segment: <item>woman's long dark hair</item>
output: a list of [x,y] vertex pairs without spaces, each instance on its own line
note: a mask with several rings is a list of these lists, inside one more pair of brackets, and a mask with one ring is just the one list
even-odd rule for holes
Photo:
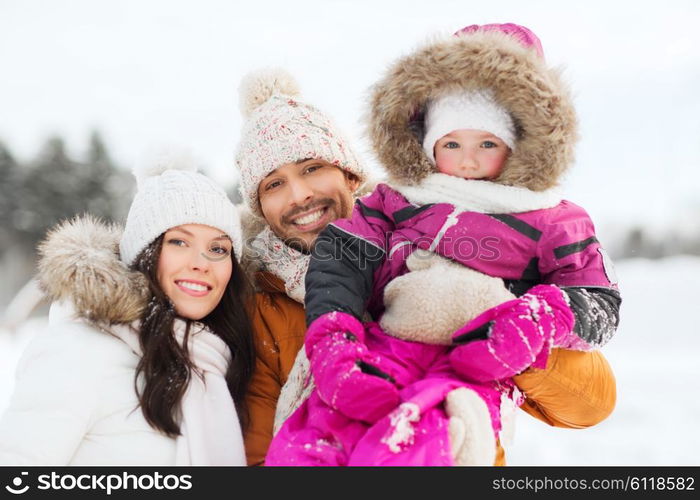
[[[139,335],[143,355],[137,366],[135,383],[139,402],[146,421],[153,427],[172,437],[180,435],[180,403],[193,373],[194,367],[187,349],[192,320],[186,320],[187,325],[183,345],[179,344],[173,334],[174,321],[177,317],[173,303],[164,293],[157,279],[158,263],[165,235],[161,235],[135,258],[134,268],[146,276],[152,296],[142,316]],[[252,288],[243,270],[236,260],[232,250],[233,271],[220,302],[212,312],[199,321],[225,342],[231,351],[232,359],[226,374],[227,385],[235,404],[242,428],[246,428],[248,417],[245,396],[253,372],[255,357],[252,328],[247,308],[251,304]],[[141,375],[144,382],[143,389],[139,388],[138,381]]]

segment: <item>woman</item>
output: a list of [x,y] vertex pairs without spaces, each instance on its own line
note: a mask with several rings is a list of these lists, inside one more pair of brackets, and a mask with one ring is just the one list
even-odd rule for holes
[[129,212],[123,233],[88,217],[63,223],[40,245],[40,281],[54,302],[46,331],[37,334],[19,362],[14,396],[0,423],[0,464],[83,465],[246,465],[240,426],[245,424],[244,396],[254,365],[254,351],[248,314],[249,286],[236,260],[242,249],[238,213],[221,188],[199,173],[164,167],[139,180],[138,190]]

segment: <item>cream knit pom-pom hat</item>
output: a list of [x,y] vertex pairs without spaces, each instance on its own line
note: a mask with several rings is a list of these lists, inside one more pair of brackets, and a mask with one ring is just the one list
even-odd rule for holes
[[145,168],[133,171],[137,181],[137,191],[129,211],[120,244],[120,257],[127,265],[131,265],[141,251],[168,229],[185,224],[202,224],[216,228],[229,236],[233,245],[235,256],[240,259],[242,251],[242,238],[238,211],[228,197],[225,191],[210,179],[198,172],[191,159],[184,157],[172,157],[164,156]]
[[236,164],[240,171],[242,196],[252,211],[259,215],[258,188],[261,181],[268,175],[282,165],[308,159],[322,159],[357,176],[362,184],[366,179],[366,170],[344,136],[328,116],[315,107],[298,100],[300,94],[298,84],[290,74],[280,69],[265,69],[253,72],[244,77],[239,88],[241,111],[246,119],[236,157]]

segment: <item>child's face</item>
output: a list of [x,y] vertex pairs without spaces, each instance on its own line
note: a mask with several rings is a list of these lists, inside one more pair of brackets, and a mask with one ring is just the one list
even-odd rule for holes
[[437,168],[439,172],[466,179],[494,179],[500,174],[504,164],[510,153],[508,146],[498,137],[488,132],[469,129],[461,129],[453,131],[439,139],[436,143],[434,149],[434,154]]

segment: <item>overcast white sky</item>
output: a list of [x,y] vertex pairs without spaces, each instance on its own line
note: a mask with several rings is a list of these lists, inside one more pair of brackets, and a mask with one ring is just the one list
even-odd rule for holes
[[558,1],[436,0],[261,1],[171,0],[0,0],[0,138],[19,159],[28,160],[50,134],[63,135],[76,155],[85,148],[90,129],[99,128],[118,163],[129,169],[149,148],[171,144],[190,149],[211,176],[226,185],[236,180],[233,158],[241,126],[237,90],[240,79],[246,72],[265,66],[283,66],[299,79],[304,99],[327,111],[352,138],[368,163],[378,168],[362,136],[367,91],[390,63],[436,33],[450,33],[467,24],[512,21],[529,27],[541,37],[549,62],[566,67],[565,74],[575,93],[582,126],[577,163],[565,183],[567,197],[585,206],[599,225],[620,221],[660,222],[700,207],[700,3],[693,0],[562,2]]

